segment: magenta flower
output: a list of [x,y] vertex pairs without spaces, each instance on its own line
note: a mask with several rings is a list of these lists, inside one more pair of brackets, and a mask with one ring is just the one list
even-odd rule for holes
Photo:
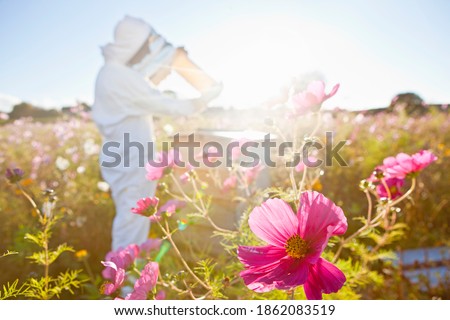
[[422,170],[433,162],[437,160],[437,158],[432,152],[425,150],[421,150],[420,152],[416,153],[411,156],[407,154],[403,153],[399,153],[396,157],[389,157],[384,159],[382,169],[385,173],[388,178],[393,178],[404,179],[408,175],[412,175]]
[[146,172],[147,170],[146,178],[151,181],[158,180],[162,178],[165,174],[170,173],[172,169],[176,164],[177,160],[181,160],[179,153],[172,149],[167,152],[159,152],[157,156],[157,162],[151,163],[147,163],[145,166]]
[[248,288],[257,292],[265,292],[275,289],[281,289],[285,290],[304,285],[305,293],[308,299],[322,299],[322,293],[337,292],[346,281],[346,277],[337,267],[320,257],[331,236],[344,234],[347,229],[347,221],[341,208],[337,207],[332,201],[315,191],[306,191],[301,194],[300,201],[300,207],[296,215],[288,203],[280,199],[269,199],[251,212],[248,223],[252,231],[261,239],[269,244],[261,247],[243,246],[238,247],[238,258],[244,265],[246,269],[239,274]]
[[144,268],[141,273],[140,277],[135,283],[133,292],[129,294],[125,297],[125,300],[147,300],[148,294],[156,285],[157,280],[159,272],[159,267],[158,263],[154,262],[149,262]]
[[[106,262],[112,261],[118,268],[126,270],[134,261],[138,257],[139,253],[139,247],[135,244],[129,244],[125,249],[120,248],[115,251],[111,251],[107,254],[105,258]],[[106,279],[113,280],[115,276],[115,269],[109,266],[105,266],[107,267],[102,271],[102,276]]]
[[172,200],[168,200],[164,205],[162,205],[158,211],[158,214],[160,214],[164,213],[169,217],[175,213],[176,211],[177,210],[186,206],[186,202],[180,200],[174,199],[170,199]]
[[335,85],[329,94],[325,94],[325,85],[323,81],[312,81],[308,86],[306,90],[297,94],[292,97],[292,101],[295,110],[295,114],[300,116],[308,113],[312,111],[318,111],[320,108],[323,102],[335,95],[339,88],[339,84]]
[[110,282],[106,283],[103,287],[103,293],[107,295],[110,295],[116,291],[123,284],[125,277],[125,270],[121,268],[117,267],[117,266],[114,262],[110,261],[101,261],[102,264],[106,267],[111,270],[111,277],[112,283]]
[[166,294],[164,290],[160,290],[156,293],[155,298],[155,300],[165,300],[166,296]]
[[133,213],[147,217],[149,217],[151,221],[156,221],[161,219],[161,214],[157,212],[157,208],[159,201],[160,200],[156,197],[146,197],[146,198],[139,199],[137,203],[137,207],[130,209]]
[[422,150],[412,155],[413,160],[416,166],[417,171],[421,171],[433,162],[437,160],[437,157],[431,152],[427,150]]
[[[401,188],[404,184],[404,179],[392,178],[384,179],[389,191],[391,198],[389,199],[395,199],[401,196],[402,195]],[[377,195],[381,198],[389,198],[389,195],[383,183],[379,183],[376,188]]]

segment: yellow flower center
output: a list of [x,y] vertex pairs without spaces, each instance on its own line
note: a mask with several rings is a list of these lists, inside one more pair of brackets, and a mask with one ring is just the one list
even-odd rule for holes
[[294,235],[287,240],[285,246],[286,252],[290,257],[299,259],[305,257],[305,254],[306,256],[308,250],[308,246],[307,242],[298,235]]

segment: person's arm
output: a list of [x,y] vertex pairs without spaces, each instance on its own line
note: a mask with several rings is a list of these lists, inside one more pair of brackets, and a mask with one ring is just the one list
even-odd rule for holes
[[180,75],[189,83],[200,92],[204,92],[213,87],[219,84],[190,59],[187,52],[183,47],[178,47],[176,51],[172,64],[172,68]]
[[124,79],[124,91],[127,96],[127,100],[130,102],[128,107],[131,114],[148,114],[163,115],[186,116],[202,111],[207,107],[206,102],[202,99],[178,99],[170,97],[153,88],[142,78],[137,74],[131,73],[129,79]]

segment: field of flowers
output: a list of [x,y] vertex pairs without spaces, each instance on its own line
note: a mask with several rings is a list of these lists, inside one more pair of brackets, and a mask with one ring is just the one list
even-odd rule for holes
[[[430,286],[425,277],[415,284],[403,276],[396,260],[396,253],[404,249],[449,246],[448,234],[450,211],[450,116],[447,112],[431,111],[419,117],[410,116],[401,111],[372,113],[322,112],[310,108],[323,100],[312,103],[300,95],[294,113],[289,115],[275,110],[267,114],[270,119],[241,116],[238,120],[217,115],[178,120],[161,118],[157,122],[157,136],[166,141],[176,132],[193,132],[198,129],[248,129],[274,133],[283,141],[293,141],[292,151],[298,151],[308,141],[325,141],[325,132],[332,132],[335,141],[348,141],[339,153],[349,166],[332,165],[313,168],[301,164],[291,168],[278,165],[265,171],[270,176],[270,187],[260,188],[257,179],[264,167],[242,168],[235,161],[229,170],[177,168],[170,160],[165,169],[147,167],[148,180],[160,180],[156,198],[137,199],[133,213],[148,216],[153,221],[149,241],[109,253],[114,209],[108,186],[101,178],[98,161],[102,141],[95,126],[86,115],[75,114],[55,120],[37,122],[30,119],[0,120],[0,170],[4,175],[0,184],[0,269],[0,298],[37,299],[289,299],[413,299],[450,298],[449,279],[442,278],[438,286]],[[308,159],[321,158],[321,152],[308,152]],[[277,158],[277,164],[293,155]]]

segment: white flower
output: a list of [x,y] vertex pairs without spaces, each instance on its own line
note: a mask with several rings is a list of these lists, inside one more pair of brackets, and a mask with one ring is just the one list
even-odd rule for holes
[[110,188],[109,184],[107,182],[103,181],[99,181],[97,184],[98,189],[104,192],[108,192]]
[[163,129],[167,135],[171,135],[173,133],[174,129],[172,125],[168,124],[167,124],[163,126]]
[[45,216],[49,218],[53,216],[53,211],[55,207],[55,202],[54,202],[47,201],[43,203],[42,208],[42,212],[43,212]]
[[56,160],[56,166],[59,170],[63,171],[67,169],[70,165],[70,161],[62,157],[58,156]]
[[66,149],[65,152],[67,155],[70,155],[76,152],[77,151],[77,147],[75,145],[74,147]]
[[90,138],[86,140],[83,146],[84,147],[84,151],[86,155],[93,155],[98,153],[99,151],[99,146],[95,143],[94,139]]
[[83,166],[79,166],[77,169],[77,173],[80,174],[84,173],[86,170],[87,169]]

